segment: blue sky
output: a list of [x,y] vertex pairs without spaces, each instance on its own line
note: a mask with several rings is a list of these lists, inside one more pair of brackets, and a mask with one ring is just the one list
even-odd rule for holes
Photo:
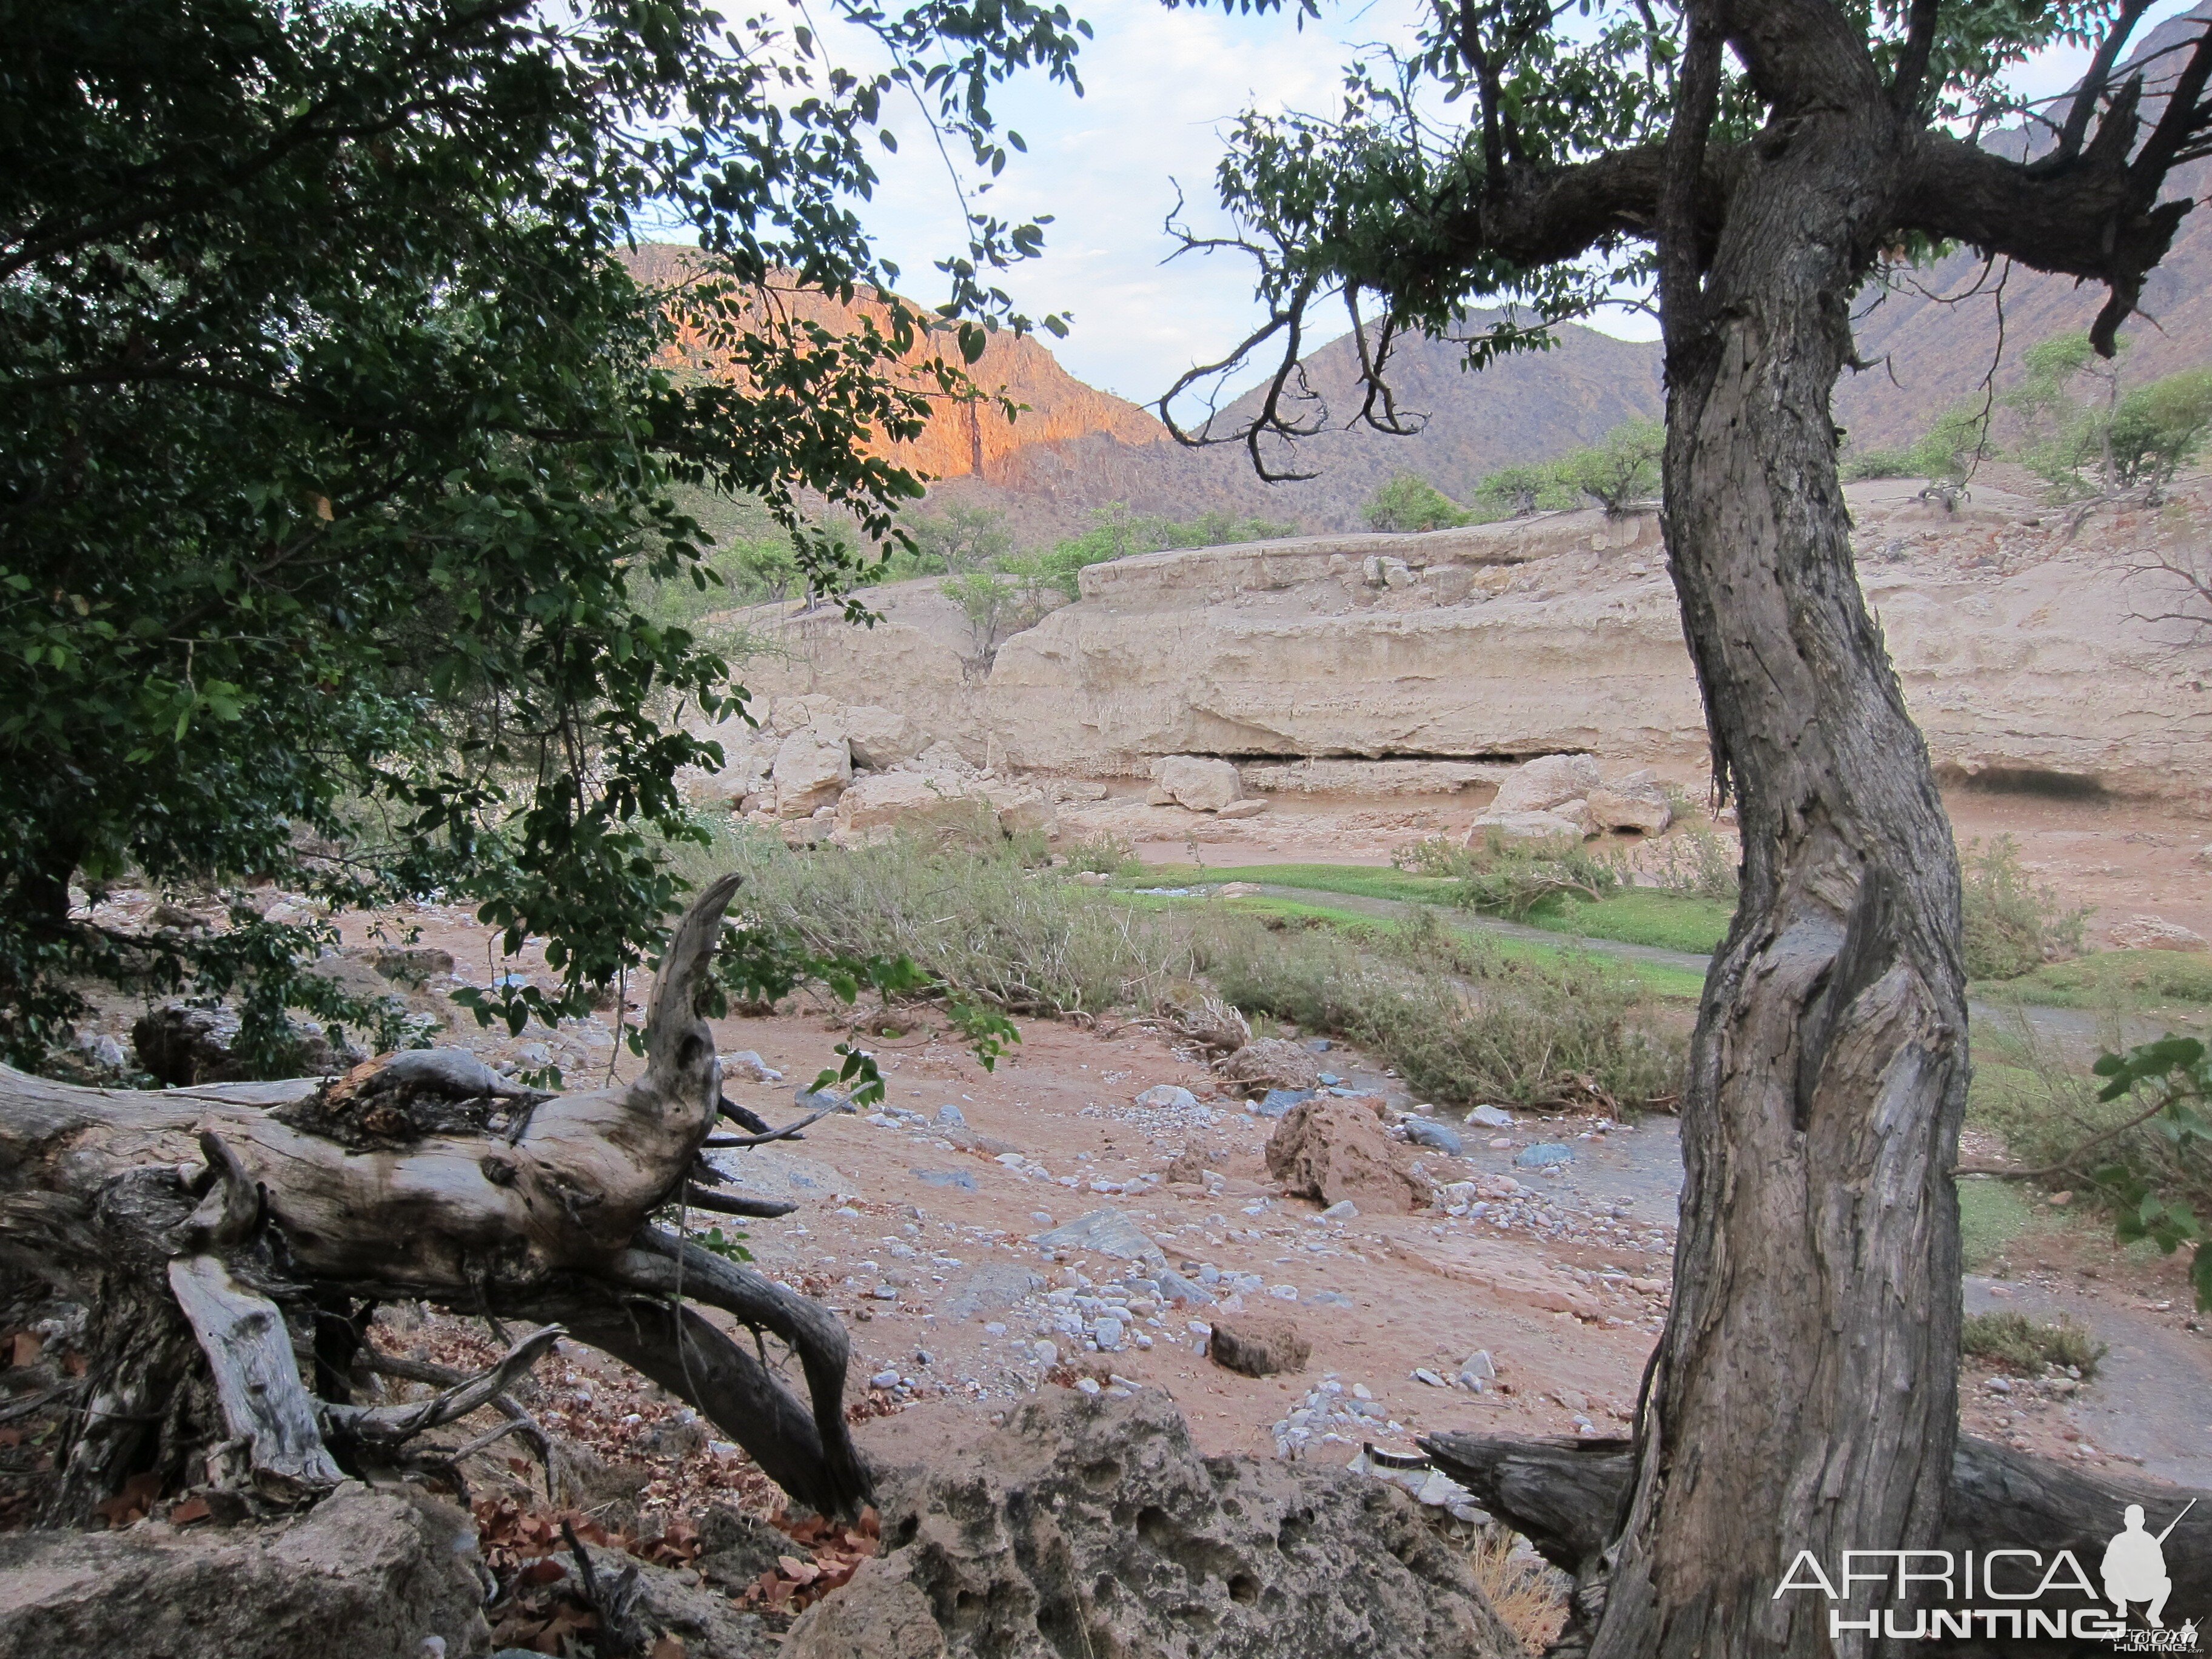
[[[1202,225],[1226,125],[1245,107],[1334,109],[1343,64],[1357,45],[1409,38],[1418,6],[1410,0],[1325,7],[1320,23],[1164,9],[1157,0],[1073,0],[1072,9],[1097,31],[1083,58],[1084,98],[1039,79],[1003,89],[996,106],[1027,142],[985,203],[1009,220],[1051,212],[1045,256],[1015,272],[1006,285],[1026,310],[1073,313],[1071,337],[1051,344],[1061,362],[1081,380],[1149,404],[1191,363],[1217,356],[1248,330],[1255,315],[1248,269],[1231,258],[1165,259],[1175,249],[1161,226],[1181,184]],[[943,280],[933,263],[959,244],[957,202],[945,167],[916,116],[896,119],[901,153],[884,158],[884,185],[866,216],[885,252],[902,268],[902,289],[920,301],[939,298]],[[2087,53],[2058,48],[2021,70],[2014,84],[2027,96],[2060,92],[2077,76]],[[1597,326],[1632,337],[1651,337],[1650,319],[1626,311],[1598,319]],[[2166,0],[2141,27],[2138,37],[2188,2]]]

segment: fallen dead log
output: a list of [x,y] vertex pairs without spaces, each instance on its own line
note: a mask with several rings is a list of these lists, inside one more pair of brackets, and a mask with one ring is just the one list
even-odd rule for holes
[[[2039,1565],[2014,1564],[2033,1575],[2069,1551],[2094,1587],[2105,1553],[2130,1504],[2142,1504],[2153,1534],[2179,1514],[2163,1554],[2172,1584],[2168,1625],[2212,1611],[2212,1495],[2136,1479],[2096,1476],[1978,1438],[1961,1436],[1954,1457],[1946,1532],[1936,1547],[1957,1558],[1970,1551],[1984,1563],[1990,1550],[2023,1549],[2039,1553]],[[1577,1577],[1577,1623],[1587,1628],[1601,1602],[1605,1552],[1624,1510],[1632,1475],[1632,1443],[1626,1439],[1522,1439],[1443,1433],[1419,1442],[1436,1466],[1471,1491],[1479,1504],[1524,1535],[1549,1562]],[[1931,1638],[1911,1650],[1961,1655],[2086,1651],[2074,1638],[2043,1643],[1997,1631],[1964,1640]],[[2054,1589],[2034,1605],[2052,1610],[2092,1605],[2093,1599]],[[1775,1583],[1788,1576],[1793,1551],[1780,1539]],[[1582,1651],[1572,1625],[1554,1654]],[[1995,1607],[2008,1605],[1984,1597],[1972,1605]],[[1832,1561],[1823,1567],[1833,1577],[1840,1570]],[[1934,1600],[1928,1607],[1964,1604]]]
[[[558,1333],[537,1332],[484,1376],[421,1407],[365,1408],[309,1389],[298,1356],[313,1355],[326,1395],[342,1397],[359,1326],[349,1310],[392,1297],[424,1300],[466,1315],[541,1320],[639,1366],[750,1452],[798,1504],[834,1516],[854,1516],[872,1494],[842,1415],[848,1340],[835,1316],[781,1286],[654,1229],[650,1218],[680,1197],[724,1104],[714,1044],[697,1007],[737,878],[709,886],[673,931],[649,1005],[645,1074],[627,1086],[543,1097],[514,1089],[465,1055],[408,1060],[391,1084],[362,1068],[334,1085],[315,1079],[143,1091],[76,1088],[0,1066],[0,1267],[37,1276],[88,1309],[82,1405],[70,1418],[45,1520],[81,1525],[132,1478],[152,1473],[169,1492],[205,1483],[278,1501],[314,1492],[434,1424],[495,1402]],[[806,1401],[686,1300],[720,1308],[791,1349],[806,1376]],[[781,1206],[715,1195],[719,1213],[781,1212]],[[453,1109],[455,1090],[479,1091],[487,1110]]]

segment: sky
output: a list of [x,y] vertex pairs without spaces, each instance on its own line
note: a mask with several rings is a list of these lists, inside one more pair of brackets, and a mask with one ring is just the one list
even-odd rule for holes
[[[1076,377],[1139,404],[1151,404],[1189,366],[1222,356],[1261,314],[1252,300],[1249,267],[1233,255],[1180,256],[1162,225],[1182,189],[1195,225],[1220,225],[1212,181],[1229,124],[1245,108],[1334,110],[1344,64],[1362,44],[1410,40],[1419,0],[1324,5],[1320,21],[1166,9],[1156,0],[1070,0],[1097,34],[1080,56],[1085,96],[1038,77],[1001,88],[994,108],[1028,143],[979,205],[1014,222],[1049,212],[1045,254],[1000,279],[1025,312],[1070,314],[1070,336],[1047,343]],[[879,161],[884,183],[864,213],[884,253],[902,269],[902,290],[924,303],[942,299],[945,279],[933,264],[962,245],[957,195],[918,112],[891,114],[901,150]],[[2057,47],[2022,67],[2012,79],[2021,94],[2039,98],[2064,90],[2087,64],[2087,51]],[[1593,325],[1626,337],[1654,338],[1656,326],[1647,315],[1623,308],[1593,318]],[[2137,40],[2188,0],[2162,0],[2138,30]]]

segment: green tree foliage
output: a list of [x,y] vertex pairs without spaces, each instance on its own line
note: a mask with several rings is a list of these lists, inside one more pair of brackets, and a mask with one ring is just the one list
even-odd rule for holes
[[1478,487],[1474,497],[1479,508],[1500,518],[1519,518],[1546,511],[1570,510],[1580,505],[1580,492],[1565,478],[1559,465],[1522,465],[1505,467],[1486,477]]
[[1609,516],[1618,516],[1635,504],[1656,498],[1660,487],[1660,461],[1665,447],[1665,428],[1657,422],[1634,419],[1613,428],[1596,445],[1571,453],[1559,465],[1559,475],[1564,483],[1595,500]]
[[2106,1082],[2098,1099],[2142,1106],[2124,1124],[2079,1148],[2069,1163],[2100,1147],[2111,1160],[2094,1169],[2094,1185],[2116,1210],[2118,1237],[2123,1243],[2148,1240],[2169,1256],[2185,1244],[2192,1249],[2191,1280],[2199,1310],[2212,1310],[2212,1239],[2195,1206],[2212,1203],[2212,1121],[2206,1113],[2212,1098],[2212,1056],[2200,1040],[2169,1036],[2121,1054],[2105,1053],[2094,1069]]
[[[825,501],[878,547],[919,483],[864,450],[863,438],[918,434],[933,392],[957,393],[993,319],[1018,325],[988,273],[1037,247],[1036,228],[975,219],[926,381],[895,373],[928,320],[893,302],[880,322],[836,337],[759,299],[794,283],[842,297],[889,282],[855,216],[889,94],[914,88],[984,167],[1004,161],[985,94],[1025,64],[1071,74],[1068,15],[1014,0],[982,18],[932,8],[867,15],[892,67],[857,76],[827,59],[810,32],[724,21],[691,0],[536,10],[512,1],[397,0],[369,8],[121,1],[11,11],[0,198],[0,1047],[33,1060],[75,1012],[74,975],[244,992],[252,1030],[309,993],[292,965],[320,940],[239,908],[214,936],[119,939],[72,912],[71,887],[278,881],[340,906],[439,890],[469,897],[514,946],[539,935],[561,984],[502,992],[481,1009],[511,1023],[573,1012],[649,951],[679,885],[655,848],[687,833],[674,774],[720,758],[672,718],[686,705],[716,714],[736,695],[721,658],[640,606],[641,586],[719,580],[680,489],[758,501],[817,592],[848,588],[862,556],[808,520],[801,500]],[[697,276],[667,297],[642,292],[616,258],[644,210],[685,221],[705,250]],[[712,381],[659,367],[678,316],[737,373]]]
[[[1000,513],[976,512],[960,532],[963,555],[982,556],[982,562],[957,564],[940,590],[959,607],[970,629],[971,664],[987,670],[1002,641],[1034,625],[1058,603],[1079,598],[1080,574],[1093,565],[1144,553],[1279,538],[1297,533],[1296,524],[1214,512],[1187,522],[1133,513],[1123,503],[1095,511],[1091,529],[1039,552],[1006,552],[1013,539]],[[916,546],[926,553],[948,546],[944,532],[916,532]]]
[[2200,452],[2212,428],[2212,370],[2185,371],[2135,388],[2126,387],[2121,361],[2106,362],[2095,355],[2087,334],[2069,333],[2041,342],[2023,356],[2023,377],[2004,399],[2021,430],[2016,458],[2045,480],[2062,499],[2080,499],[2140,488],[2159,490]]
[[911,517],[907,522],[915,556],[923,562],[933,562],[933,570],[960,574],[987,569],[1014,552],[1014,539],[1002,511],[955,502],[935,513]]
[[1425,532],[1460,526],[1471,522],[1474,515],[1451,501],[1426,479],[1413,473],[1399,473],[1378,489],[1363,507],[1363,519],[1371,531],[1401,533]]

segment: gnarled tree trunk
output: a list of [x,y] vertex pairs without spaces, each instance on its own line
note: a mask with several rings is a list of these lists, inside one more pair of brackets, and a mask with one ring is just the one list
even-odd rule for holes
[[[0,1264],[41,1277],[88,1308],[88,1363],[46,1517],[81,1522],[135,1475],[155,1474],[167,1490],[204,1484],[288,1502],[330,1486],[346,1465],[374,1461],[414,1433],[491,1401],[566,1328],[690,1400],[803,1504],[837,1516],[857,1512],[871,1489],[841,1414],[848,1344],[837,1319],[817,1304],[652,1224],[653,1215],[711,1172],[698,1155],[721,1109],[720,1072],[711,1035],[696,1006],[737,878],[709,886],[674,931],[650,1005],[647,1072],[634,1085],[524,1102],[501,1132],[337,1136],[301,1106],[334,1098],[318,1079],[143,1092],[72,1088],[0,1067]],[[338,1370],[355,1336],[321,1342],[357,1299],[423,1298],[463,1314],[557,1321],[520,1343],[495,1371],[422,1407],[365,1408],[315,1396],[301,1376]],[[808,1399],[796,1400],[755,1355],[684,1304],[717,1307],[787,1346],[805,1368]],[[461,1073],[475,1067],[467,1055],[440,1054]]]
[[[1639,1422],[1636,1478],[1590,1651],[1599,1656],[1832,1653],[1825,1607],[1772,1594],[1795,1554],[1933,1541],[1942,1525],[1954,1443],[1960,1290],[1953,1168],[1968,1076],[1957,857],[1923,740],[1910,718],[1856,577],[1828,399],[1850,347],[1848,304],[1876,253],[1872,230],[1888,222],[1900,123],[1841,16],[1804,8],[1837,29],[1834,99],[1745,147],[1717,240],[1681,191],[1661,236],[1668,406],[1665,530],[1687,638],[1706,703],[1717,772],[1737,796],[1743,854],[1741,905],[1707,980],[1682,1110],[1686,1171],[1672,1308]],[[1718,34],[1694,28],[1685,100],[1718,65]],[[1694,179],[1702,126],[1692,112],[1674,132],[1675,177]]]

